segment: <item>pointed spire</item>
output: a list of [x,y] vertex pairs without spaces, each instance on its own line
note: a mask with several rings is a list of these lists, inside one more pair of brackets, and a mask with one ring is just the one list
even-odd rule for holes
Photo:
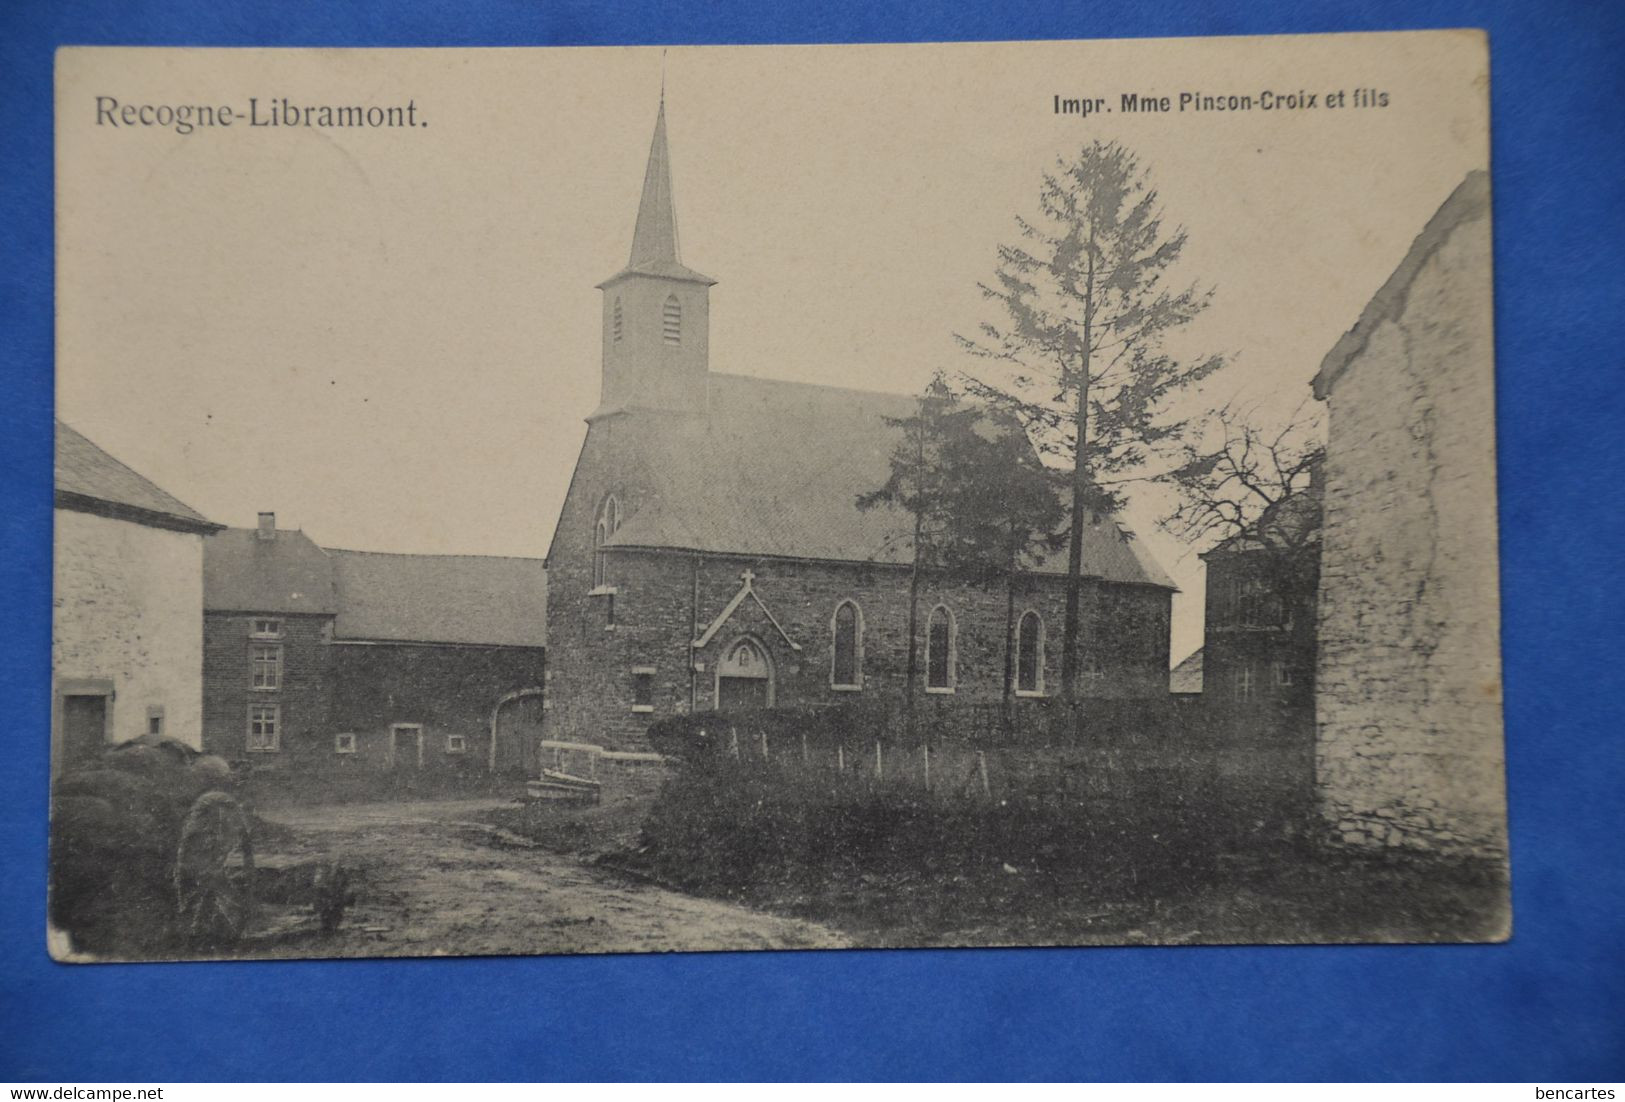
[[716,281],[683,265],[680,256],[665,118],[665,91],[663,74],[660,103],[650,150],[629,260],[626,268],[599,287],[631,274],[663,277],[714,286]]
[[669,154],[665,123],[664,90],[662,86],[661,100],[648,160],[629,263],[629,267],[634,268],[649,264],[680,263],[675,209],[672,191]]

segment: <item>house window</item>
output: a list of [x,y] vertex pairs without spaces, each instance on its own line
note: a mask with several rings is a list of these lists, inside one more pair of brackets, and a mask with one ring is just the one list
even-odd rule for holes
[[340,733],[334,735],[334,753],[339,754],[356,754],[356,735],[352,733]]
[[280,644],[253,644],[250,648],[251,687],[256,690],[275,690],[281,687],[283,650]]
[[261,618],[253,618],[251,622],[251,635],[257,638],[281,639],[282,635],[282,623],[281,619]]
[[1242,627],[1267,627],[1279,625],[1283,619],[1283,608],[1281,598],[1264,579],[1250,578],[1233,583],[1235,595],[1234,601],[1237,611],[1236,621]]
[[250,704],[248,710],[248,728],[246,749],[250,752],[277,752],[280,748],[280,704]]
[[612,312],[612,340],[617,343],[622,339],[623,325],[623,315],[621,298],[617,296],[613,301]]
[[632,672],[633,676],[632,681],[633,696],[632,711],[640,713],[654,712],[654,680],[655,670],[651,667],[636,667]]
[[1253,670],[1251,664],[1243,663],[1237,667],[1234,673],[1234,699],[1239,702],[1246,702],[1253,699],[1254,685]]
[[933,609],[928,619],[927,636],[927,692],[953,692],[956,681],[957,641],[953,614],[944,606],[940,605]]
[[467,747],[465,735],[451,734],[446,737],[446,753],[451,754],[461,754],[466,752]]
[[862,612],[854,601],[846,600],[838,605],[832,619],[832,637],[833,645],[831,686],[838,689],[860,689],[862,684]]
[[1274,684],[1279,687],[1289,687],[1293,685],[1293,669],[1284,662],[1274,662],[1273,667]]
[[147,734],[154,736],[162,736],[164,732],[164,708],[160,705],[147,707]]
[[1017,634],[1016,693],[1023,695],[1042,695],[1044,688],[1044,650],[1045,642],[1043,621],[1037,612],[1029,610],[1023,614],[1019,622]]

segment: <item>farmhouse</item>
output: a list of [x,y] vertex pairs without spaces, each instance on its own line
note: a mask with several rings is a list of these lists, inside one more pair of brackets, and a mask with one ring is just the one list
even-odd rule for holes
[[1314,639],[1319,563],[1322,485],[1321,463],[1310,468],[1310,484],[1272,505],[1246,533],[1227,539],[1201,556],[1207,568],[1201,679],[1205,701],[1235,715],[1270,720],[1271,724],[1247,723],[1256,730],[1280,721],[1307,740],[1313,731],[1313,686],[1316,648]]
[[109,455],[75,430],[58,420],[55,444],[55,532],[52,652],[52,770],[95,755],[103,746],[149,734],[168,736],[201,748],[203,555],[205,540],[221,528]]
[[1487,173],[1474,171],[1445,201],[1353,327],[1325,356],[1313,387],[1328,408],[1316,690],[1318,787],[1322,812],[1342,841],[1351,845],[1465,850],[1486,854],[1505,854],[1504,764],[1500,694],[1495,493],[1490,195]]
[[261,513],[256,529],[226,529],[205,556],[204,732],[207,750],[265,771],[319,775],[393,772],[412,777],[517,772],[531,764],[539,731],[545,650],[545,577],[540,560],[483,556],[390,554],[324,549],[300,531],[278,528],[274,513]]
[[[918,606],[919,670],[915,685],[906,684],[912,525],[900,511],[858,509],[857,497],[884,484],[899,432],[886,421],[916,412],[910,396],[715,373],[709,369],[708,293],[716,281],[685,265],[679,254],[663,103],[656,120],[628,264],[603,283],[601,401],[592,415],[548,555],[549,738],[637,750],[651,722],[676,713],[853,704],[893,705],[912,694],[940,715],[1004,699],[1006,612],[1004,592],[926,577]],[[1093,515],[1085,523],[1082,682],[1089,697],[1162,696],[1167,690],[1171,582],[1132,534],[1109,516]],[[1059,689],[1065,553],[1035,563],[1017,582],[1013,690],[1018,706],[1034,707]]]

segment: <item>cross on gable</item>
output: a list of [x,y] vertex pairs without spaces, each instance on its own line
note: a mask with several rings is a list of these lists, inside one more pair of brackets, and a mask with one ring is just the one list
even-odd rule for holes
[[696,650],[707,646],[720,629],[738,609],[747,598],[754,600],[761,611],[783,639],[793,651],[801,651],[801,646],[788,636],[785,630],[753,588],[753,581],[756,576],[752,570],[746,569],[740,575],[742,585],[722,611],[704,632],[689,645]]

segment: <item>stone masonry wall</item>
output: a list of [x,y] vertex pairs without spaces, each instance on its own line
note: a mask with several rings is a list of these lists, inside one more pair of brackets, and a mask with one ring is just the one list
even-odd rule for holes
[[1504,770],[1499,674],[1492,355],[1490,234],[1487,213],[1453,227],[1417,271],[1400,308],[1373,330],[1365,346],[1330,385],[1317,690],[1317,782],[1323,814],[1341,840],[1349,844],[1505,853]]
[[[209,612],[204,619],[204,747],[230,760],[252,759],[256,768],[282,768],[320,742],[331,743],[330,709],[333,667],[328,638],[334,617],[327,615],[233,612]],[[254,703],[280,704],[280,750],[250,753],[246,749],[249,704]],[[280,643],[283,652],[282,685],[273,691],[252,688],[249,649],[254,643]],[[282,624],[280,640],[250,639],[252,619],[274,618]]]
[[[395,724],[417,724],[422,726],[424,746],[421,769],[426,773],[484,774],[488,771],[492,712],[498,700],[510,692],[542,686],[544,674],[543,648],[398,645],[332,645],[335,687],[329,735],[313,754],[323,769],[375,770],[387,767],[391,727]],[[502,712],[498,768],[509,772],[534,759],[534,744],[541,735],[537,702],[521,701],[509,703]],[[335,754],[332,733],[355,733],[356,747],[354,754]],[[462,750],[453,750],[448,736],[462,736]],[[530,742],[529,753],[522,753],[519,742]]]
[[156,528],[72,510],[55,510],[52,673],[58,684],[80,680],[111,681],[114,697],[110,704],[110,739],[116,743],[145,734],[149,708],[163,708],[165,733],[198,748],[202,746],[202,536]]

